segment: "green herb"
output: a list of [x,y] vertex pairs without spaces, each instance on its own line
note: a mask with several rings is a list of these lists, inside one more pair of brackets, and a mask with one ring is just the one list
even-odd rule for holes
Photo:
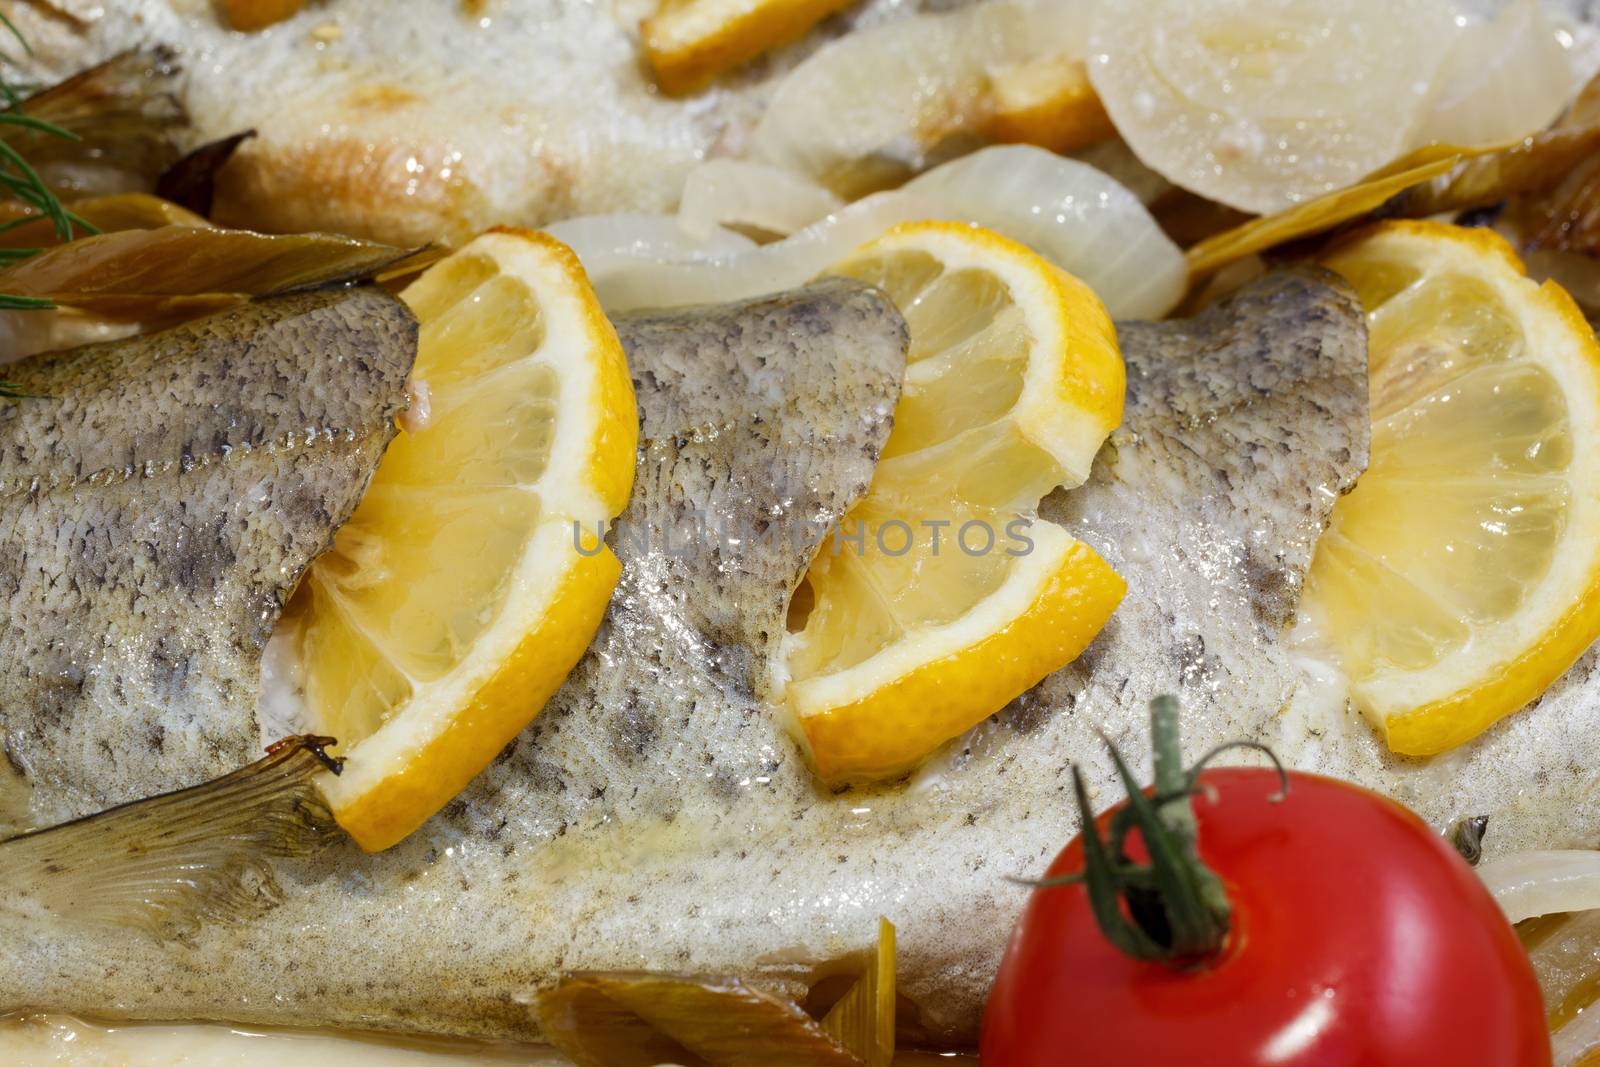
[[[66,208],[15,148],[0,138],[0,186],[16,198],[51,220],[57,237],[64,242],[73,239],[75,227],[85,235],[98,232],[93,226]],[[80,140],[78,136],[60,126],[23,114],[22,86],[13,83],[0,66],[0,93],[8,107],[0,115],[0,125],[20,126],[74,141]],[[21,46],[26,54],[33,55],[31,47],[9,18],[0,12],[0,24]],[[0,225],[0,233],[34,221],[34,216],[26,216]],[[0,51],[0,62],[8,66],[16,63],[13,58]],[[29,253],[36,250],[14,250],[9,260],[20,258],[15,252]]]
[[[18,151],[0,136],[0,187],[37,212],[0,224],[0,233],[34,222],[39,217],[49,218],[59,241],[73,240],[75,229],[86,235],[100,231],[65,207]],[[77,135],[56,125],[24,114],[22,93],[33,87],[14,83],[3,68],[16,64],[12,57],[0,50],[0,95],[7,108],[0,112],[0,126],[20,126],[77,142]],[[0,293],[0,310],[48,310],[56,305],[47,298]],[[9,266],[39,252],[38,248],[0,249],[0,267]],[[0,26],[13,37],[27,55],[34,54],[28,42],[7,16],[0,12]],[[14,382],[0,380],[0,400],[33,397]]]

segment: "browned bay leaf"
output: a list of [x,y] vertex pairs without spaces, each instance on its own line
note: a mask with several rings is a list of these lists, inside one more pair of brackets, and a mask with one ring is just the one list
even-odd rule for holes
[[331,234],[268,235],[247,231],[174,224],[146,230],[129,230],[93,236],[55,247],[0,271],[0,292],[47,298],[60,305],[90,311],[106,318],[145,322],[179,317],[251,297],[372,277],[387,272],[414,269],[437,254],[427,249],[408,249]]
[[[107,196],[82,199],[66,203],[66,209],[102,233],[130,230],[148,230],[170,225],[180,225],[208,228],[212,225],[203,217],[175,203],[147,193],[120,193]],[[0,249],[27,249],[51,247],[61,243],[52,221],[35,210],[16,202],[0,205]]]

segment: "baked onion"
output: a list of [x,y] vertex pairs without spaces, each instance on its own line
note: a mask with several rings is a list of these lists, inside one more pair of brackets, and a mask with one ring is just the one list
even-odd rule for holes
[[989,94],[991,72],[1047,56],[1082,57],[1087,36],[1087,4],[1082,0],[995,0],[950,12],[924,13],[856,32],[829,43],[796,68],[782,81],[751,136],[749,157],[811,176],[843,196],[857,196],[896,185],[948,152],[984,141],[993,104]]
[[1572,92],[1572,74],[1566,51],[1538,0],[1513,0],[1493,20],[1465,26],[1439,75],[1439,86],[1418,137],[1419,142],[1475,146],[1493,145],[1522,138],[1545,128],[1563,111]]
[[842,200],[825,187],[800,174],[771,165],[734,159],[717,159],[706,162],[688,173],[680,200],[678,220],[683,229],[698,240],[711,236],[719,226],[741,226],[784,237],[845,206]]
[[1425,117],[1436,77],[1459,30],[1446,0],[1273,0],[1248,4],[1237,0],[1147,0],[1139,4],[1109,3],[1096,7],[1090,39],[1089,74],[1119,132],[1144,162],[1180,186],[1240,210],[1266,214],[1352,184],[1409,149]]
[[1600,909],[1600,851],[1582,850],[1551,850],[1522,852],[1487,860],[1476,870],[1512,923],[1547,914]]
[[999,146],[985,149],[932,170],[895,191],[877,194],[852,204],[779,242],[712,255],[680,228],[670,239],[657,231],[623,246],[614,235],[640,232],[637,223],[595,218],[555,225],[549,231],[577,251],[602,301],[609,310],[727,301],[783,290],[807,281],[867,241],[903,222],[934,219],[974,222],[1025,243],[1091,286],[1115,317],[1159,318],[1181,299],[1186,274],[1181,251],[1162,232],[1134,194],[1091,166],[1027,146]]

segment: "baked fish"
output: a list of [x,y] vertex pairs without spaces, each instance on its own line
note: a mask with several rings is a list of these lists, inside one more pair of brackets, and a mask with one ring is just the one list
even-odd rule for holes
[[[114,925],[40,907],[27,884],[0,893],[0,1004],[139,1018],[179,1018],[538,1039],[532,1000],[565,969],[664,969],[740,975],[795,996],[875,940],[879,914],[899,926],[899,981],[909,1026],[946,1045],[969,1042],[1022,891],[1007,876],[1035,874],[1074,829],[1067,766],[1082,763],[1106,804],[1116,790],[1097,730],[1142,756],[1148,697],[1170,691],[1184,697],[1190,746],[1271,734],[1301,679],[1281,636],[1331,503],[1361,474],[1367,455],[1365,329],[1354,296],[1330,274],[1276,273],[1193,320],[1120,327],[1129,383],[1127,417],[1083,488],[1049,498],[1044,512],[1107,555],[1131,585],[1119,616],[1081,659],[951,746],[904,783],[832,793],[819,788],[765,689],[790,598],[823,531],[866,489],[897,397],[907,333],[897,313],[874,291],[837,281],[732,307],[637,314],[618,318],[642,412],[640,464],[632,503],[609,535],[625,576],[593,648],[540,718],[460,797],[398,848],[369,856],[347,842],[270,865],[275,891],[251,897],[269,909],[154,937],[148,923]],[[0,845],[0,869],[43,871],[42,855],[95,821]]]

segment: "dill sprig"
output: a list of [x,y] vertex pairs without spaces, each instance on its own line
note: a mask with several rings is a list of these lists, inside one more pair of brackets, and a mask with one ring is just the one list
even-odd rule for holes
[[[64,242],[73,239],[74,228],[86,234],[99,232],[91,224],[66,208],[48,187],[34,168],[4,138],[0,136],[0,187],[51,221],[57,238]],[[13,82],[6,70],[17,62],[4,51],[0,51],[0,97],[6,102],[6,109],[0,112],[0,126],[23,127],[73,141],[81,140],[78,135],[55,124],[27,115],[23,111],[23,87]],[[31,46],[5,13],[0,13],[0,26],[14,38],[28,56],[34,55]],[[0,225],[0,233],[32,222],[37,217],[29,215]],[[11,250],[29,254],[38,250]],[[10,260],[26,257],[11,255]]]
[[[58,240],[65,242],[73,239],[75,229],[86,235],[100,231],[63,205],[34,169],[12,145],[0,136],[0,188],[36,212],[0,224],[0,233],[34,222],[41,217],[49,219]],[[0,49],[0,96],[7,108],[0,112],[0,126],[19,126],[77,142],[78,135],[59,126],[23,113],[23,93],[34,87],[15,83],[5,69],[16,65],[16,60]],[[56,306],[49,298],[0,293],[0,310],[47,310]],[[39,252],[38,248],[0,249],[0,267],[9,266]],[[4,13],[0,13],[0,24],[30,57],[34,51],[24,36]],[[14,399],[32,396],[15,383],[0,380],[0,398]]]

